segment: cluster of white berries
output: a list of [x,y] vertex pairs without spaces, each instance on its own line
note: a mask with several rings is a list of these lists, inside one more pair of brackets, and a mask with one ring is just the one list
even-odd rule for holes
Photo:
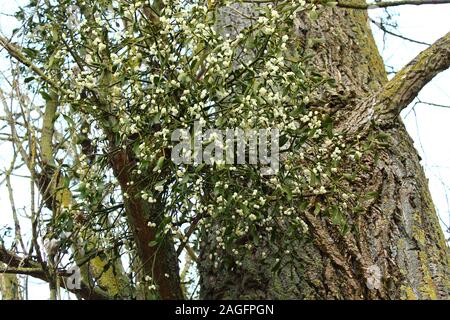
[[[309,198],[326,197],[337,189],[335,176],[342,174],[339,163],[347,157],[357,161],[364,155],[361,149],[350,150],[343,137],[330,134],[325,126],[327,118],[309,103],[314,84],[304,77],[307,64],[294,62],[288,49],[290,38],[286,31],[297,11],[307,4],[297,1],[287,2],[282,10],[276,5],[261,6],[247,26],[234,31],[220,30],[207,5],[194,3],[187,6],[184,1],[165,1],[155,33],[147,36],[152,31],[135,32],[142,25],[133,23],[142,10],[143,1],[138,1],[120,11],[117,3],[106,9],[109,19],[117,21],[117,27],[113,27],[98,16],[91,21],[83,20],[74,32],[73,39],[86,40],[86,53],[80,70],[68,72],[65,81],[66,101],[78,101],[74,106],[99,123],[108,119],[107,126],[119,139],[124,149],[133,151],[136,162],[133,174],[139,176],[152,172],[155,180],[133,194],[140,180],[133,178],[122,197],[142,200],[154,205],[162,196],[167,197],[164,225],[149,221],[148,228],[161,228],[163,232],[178,232],[182,224],[187,223],[194,217],[201,215],[200,226],[209,231],[215,226],[213,240],[220,250],[229,250],[236,258],[236,266],[242,264],[238,256],[242,253],[241,249],[254,250],[255,244],[250,241],[239,247],[233,247],[238,239],[255,237],[259,242],[276,232],[281,234],[294,225],[299,234],[308,233],[308,226],[300,216],[299,203]],[[171,146],[171,135],[175,129],[184,128],[184,135],[190,135],[190,127],[195,120],[205,127],[278,128],[285,141],[280,175],[263,177],[255,173],[254,167],[225,165],[222,160],[210,166],[173,165],[166,152]],[[79,159],[76,170],[88,192],[96,189],[99,174],[95,173],[84,154]],[[85,103],[81,97],[87,92],[104,102],[98,105],[89,100]],[[204,144],[220,141],[214,132]],[[345,195],[341,207],[346,208],[352,195]],[[62,58],[70,55],[65,49],[56,53]],[[216,253],[210,257],[220,267],[220,259]],[[192,152],[186,148],[185,157],[193,157]],[[129,23],[123,23],[122,14]],[[66,37],[69,46],[72,37]],[[157,289],[152,283],[149,290]]]

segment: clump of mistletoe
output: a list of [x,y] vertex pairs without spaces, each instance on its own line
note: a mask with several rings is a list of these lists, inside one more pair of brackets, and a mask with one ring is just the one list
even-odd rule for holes
[[[26,52],[33,63],[48,71],[47,76],[56,86],[28,78],[29,85],[42,93],[44,100],[52,99],[49,92],[57,92],[60,109],[56,121],[70,134],[77,137],[79,156],[62,160],[67,166],[68,185],[77,190],[74,201],[67,210],[69,219],[79,212],[94,212],[109,214],[125,197],[133,197],[125,190],[119,192],[108,162],[110,154],[121,148],[131,150],[133,155],[133,180],[128,182],[128,186],[139,185],[139,197],[151,204],[160,201],[164,204],[160,219],[147,222],[158,229],[158,237],[153,246],[168,234],[176,234],[188,229],[191,240],[213,232],[213,245],[229,254],[209,256],[217,266],[241,264],[240,257],[263,241],[275,242],[279,251],[270,253],[271,257],[284,255],[293,244],[286,239],[302,239],[308,234],[308,224],[303,217],[305,211],[328,217],[345,232],[346,228],[345,213],[349,203],[356,197],[349,192],[344,177],[352,174],[341,163],[360,160],[363,150],[356,144],[345,143],[345,137],[334,132],[331,117],[317,109],[310,101],[318,87],[330,84],[328,80],[314,73],[292,31],[296,15],[305,11],[316,17],[316,5],[298,1],[282,1],[275,4],[261,6],[235,1],[167,1],[63,0],[57,1],[31,2],[29,7],[41,13],[34,15],[21,13],[29,31]],[[228,128],[256,129],[275,128],[280,132],[280,168],[275,176],[262,175],[258,166],[251,164],[176,164],[171,161],[171,134],[180,127],[192,136],[195,122],[201,123],[205,129],[224,130]],[[236,15],[245,22],[233,29],[223,17],[229,13]],[[122,223],[109,237],[126,237],[126,227]],[[220,262],[219,257],[228,257]]]

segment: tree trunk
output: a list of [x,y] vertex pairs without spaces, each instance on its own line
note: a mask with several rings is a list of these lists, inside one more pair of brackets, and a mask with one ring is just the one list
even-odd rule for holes
[[[18,276],[14,274],[0,274],[0,289],[1,299],[4,300],[21,300],[22,298],[20,292],[20,288]],[[1,262],[0,265],[1,267],[5,267],[4,266]]]
[[[207,258],[214,249],[207,240],[207,235],[200,255],[201,297],[208,299],[391,299],[445,299],[449,297],[449,279],[448,250],[428,188],[428,184],[416,150],[400,118],[396,115],[378,126],[370,126],[363,135],[362,141],[371,135],[384,135],[388,140],[387,146],[381,146],[364,162],[369,170],[357,172],[357,177],[351,188],[358,194],[371,192],[378,195],[364,202],[360,214],[347,213],[347,218],[350,231],[344,235],[329,220],[309,212],[302,212],[310,229],[310,241],[300,247],[291,248],[301,257],[295,265],[285,266],[277,276],[271,271],[273,260],[262,259],[258,252],[269,249],[259,246],[251,257],[244,257],[243,265],[232,272],[226,270],[218,271]],[[305,52],[314,54],[313,65],[337,81],[336,89],[324,88],[317,97],[316,105],[330,111],[340,123],[337,127],[358,128],[349,130],[355,139],[361,133],[359,121],[366,116],[367,108],[359,108],[364,101],[381,90],[387,82],[387,76],[368,24],[367,11],[341,8],[320,8],[321,14],[314,22],[304,15],[299,16],[295,31],[298,37],[305,39]],[[314,42],[313,38],[322,38],[323,42]],[[237,19],[235,15],[231,16],[224,19]],[[250,5],[242,8],[251,11]],[[244,22],[233,21],[235,25]]]

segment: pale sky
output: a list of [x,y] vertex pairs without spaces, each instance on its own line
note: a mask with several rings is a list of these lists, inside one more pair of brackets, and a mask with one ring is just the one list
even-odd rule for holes
[[[413,109],[411,106],[402,112],[402,116],[420,154],[429,182],[431,193],[441,220],[441,224],[444,229],[450,224],[450,201],[448,197],[450,189],[450,109],[421,104],[417,104]],[[399,14],[393,18],[398,24],[398,28],[395,32],[407,37],[424,42],[432,43],[450,31],[450,5],[404,6],[390,9],[390,12]],[[407,63],[426,47],[387,35],[385,48],[383,45],[382,34],[376,26],[372,25],[378,45],[386,64],[391,66],[398,70]],[[423,101],[450,106],[450,93],[448,89],[450,84],[450,71],[448,70],[439,75],[419,93],[419,97]],[[28,206],[30,197],[29,180],[13,178],[13,187],[15,191],[16,204],[18,208]],[[11,225],[11,210],[9,204],[8,194],[5,187],[0,186],[0,229],[7,224]],[[48,299],[48,285],[30,278],[29,299]],[[14,18],[0,15],[0,32],[8,36],[17,25]],[[0,0],[0,13],[13,13],[17,7],[17,3],[27,3],[25,0],[14,1],[8,0]],[[0,169],[9,166],[10,157],[8,153],[0,152]],[[3,52],[0,55],[0,70],[4,71],[9,67],[2,58]],[[371,17],[375,19],[382,14],[382,10],[371,10]],[[21,229],[27,231],[26,219],[21,219],[25,222]],[[3,116],[3,107],[0,106],[0,116]],[[450,233],[446,232],[446,238],[450,238]]]

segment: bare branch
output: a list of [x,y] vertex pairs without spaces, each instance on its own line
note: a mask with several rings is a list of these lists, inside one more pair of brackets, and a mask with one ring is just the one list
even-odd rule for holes
[[[8,267],[4,268],[0,267],[0,274],[2,273],[7,274],[26,275],[31,276],[36,278],[40,278],[45,277],[45,274],[43,270],[39,268],[33,268],[13,267]],[[65,276],[69,276],[68,272],[62,271],[61,270],[60,275]]]
[[342,8],[357,9],[367,10],[368,9],[384,8],[405,5],[416,5],[439,4],[445,4],[450,3],[450,0],[419,0],[421,1],[415,0],[402,0],[398,1],[387,1],[370,3],[370,4],[359,3],[355,1],[354,2],[346,1],[338,1],[337,6]]
[[397,33],[391,31],[387,29],[385,25],[381,22],[378,22],[372,19],[369,20],[374,24],[381,30],[386,33],[404,40],[414,43],[426,46],[431,46],[431,44],[429,43],[424,42],[416,40],[409,38]]
[[7,39],[1,36],[0,37],[0,45],[14,58],[21,63],[28,67],[44,81],[59,91],[63,91],[62,90],[59,85],[47,76],[44,71],[35,65],[23,54],[18,46],[12,43]]
[[[370,9],[384,8],[400,6],[405,5],[416,5],[439,4],[445,4],[450,3],[450,0],[409,0],[389,1],[375,2],[367,4],[357,0],[352,1],[350,0],[345,1],[337,0],[335,3],[337,7],[351,9],[367,10]],[[273,0],[245,0],[242,2],[249,3],[262,4],[267,3],[267,4],[276,2]],[[307,0],[306,3],[313,3],[320,4],[324,1],[316,0]],[[328,2],[332,5],[333,0]]]
[[[0,261],[8,266],[0,269],[0,273],[17,274],[26,274],[47,282],[51,281],[48,278],[47,273],[41,268],[40,264],[28,258],[19,256],[0,245]],[[98,288],[92,288],[82,281],[80,289],[72,289],[68,288],[65,281],[60,281],[62,287],[69,291],[74,293],[80,296],[84,299],[104,300],[110,299],[110,296],[102,290]],[[61,277],[67,277],[69,274],[65,271],[59,271],[58,274]]]
[[381,92],[377,94],[377,102],[380,115],[392,115],[387,118],[395,117],[406,107],[411,103],[425,85],[433,79],[436,75],[450,67],[450,32],[437,41],[430,47],[422,52],[399,72],[394,78],[387,83]]
[[446,105],[429,102],[423,101],[422,102],[419,98],[419,101],[415,104],[424,104],[430,106],[444,108],[450,108],[450,105]]

